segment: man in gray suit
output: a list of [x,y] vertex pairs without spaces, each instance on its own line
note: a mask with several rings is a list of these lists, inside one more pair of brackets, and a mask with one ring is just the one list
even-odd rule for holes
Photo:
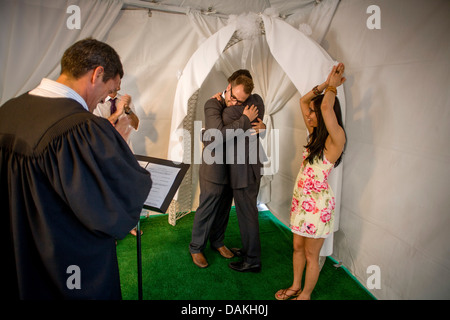
[[256,106],[246,106],[238,119],[232,121],[228,125],[224,125],[222,118],[222,112],[226,107],[241,104],[249,97],[253,89],[253,81],[245,76],[228,84],[221,101],[214,98],[208,100],[205,104],[205,131],[202,138],[204,145],[202,160],[199,171],[200,193],[200,204],[196,211],[193,224],[192,239],[189,248],[194,264],[202,268],[208,267],[208,263],[203,253],[205,247],[208,240],[213,248],[226,258],[230,258],[235,255],[225,246],[223,242],[233,195],[229,185],[229,177],[228,168],[225,162],[224,144],[227,129],[235,130],[240,129],[246,131],[252,128],[251,122],[259,115]]

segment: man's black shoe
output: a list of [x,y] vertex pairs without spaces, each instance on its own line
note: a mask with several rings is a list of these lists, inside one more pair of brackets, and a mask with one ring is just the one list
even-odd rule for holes
[[237,262],[233,262],[229,263],[229,267],[234,270],[236,271],[243,272],[254,272],[256,273],[261,271],[261,264],[250,264],[246,262],[242,261],[235,261]]

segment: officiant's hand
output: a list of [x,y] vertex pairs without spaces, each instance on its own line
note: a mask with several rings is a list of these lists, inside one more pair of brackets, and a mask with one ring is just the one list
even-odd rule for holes
[[249,118],[250,122],[257,118],[258,114],[258,110],[256,106],[255,105],[249,106],[248,105],[244,108],[243,115],[245,115]]

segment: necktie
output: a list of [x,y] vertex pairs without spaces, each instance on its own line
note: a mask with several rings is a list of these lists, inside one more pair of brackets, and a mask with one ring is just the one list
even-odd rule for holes
[[117,111],[116,102],[116,98],[112,98],[114,99],[110,99],[111,105],[110,107],[111,115]]
[[[116,102],[117,97],[110,99],[111,104],[110,109],[111,113],[110,113],[111,115],[117,111]],[[117,117],[117,119],[114,124],[115,125],[116,125],[119,119]]]

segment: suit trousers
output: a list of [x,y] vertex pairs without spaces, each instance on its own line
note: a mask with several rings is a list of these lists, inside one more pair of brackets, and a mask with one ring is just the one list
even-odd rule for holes
[[236,211],[240,230],[242,245],[242,250],[245,254],[245,262],[252,264],[261,264],[261,246],[260,242],[258,213],[257,202],[257,198],[260,184],[260,180],[259,180],[245,188],[233,189],[233,193]]
[[203,251],[207,244],[208,239],[212,247],[219,248],[224,245],[224,239],[229,217],[232,201],[232,190],[228,184],[218,184],[210,182],[204,179],[200,178],[200,202],[195,214],[192,231],[192,239],[189,248],[191,253],[199,253]]

